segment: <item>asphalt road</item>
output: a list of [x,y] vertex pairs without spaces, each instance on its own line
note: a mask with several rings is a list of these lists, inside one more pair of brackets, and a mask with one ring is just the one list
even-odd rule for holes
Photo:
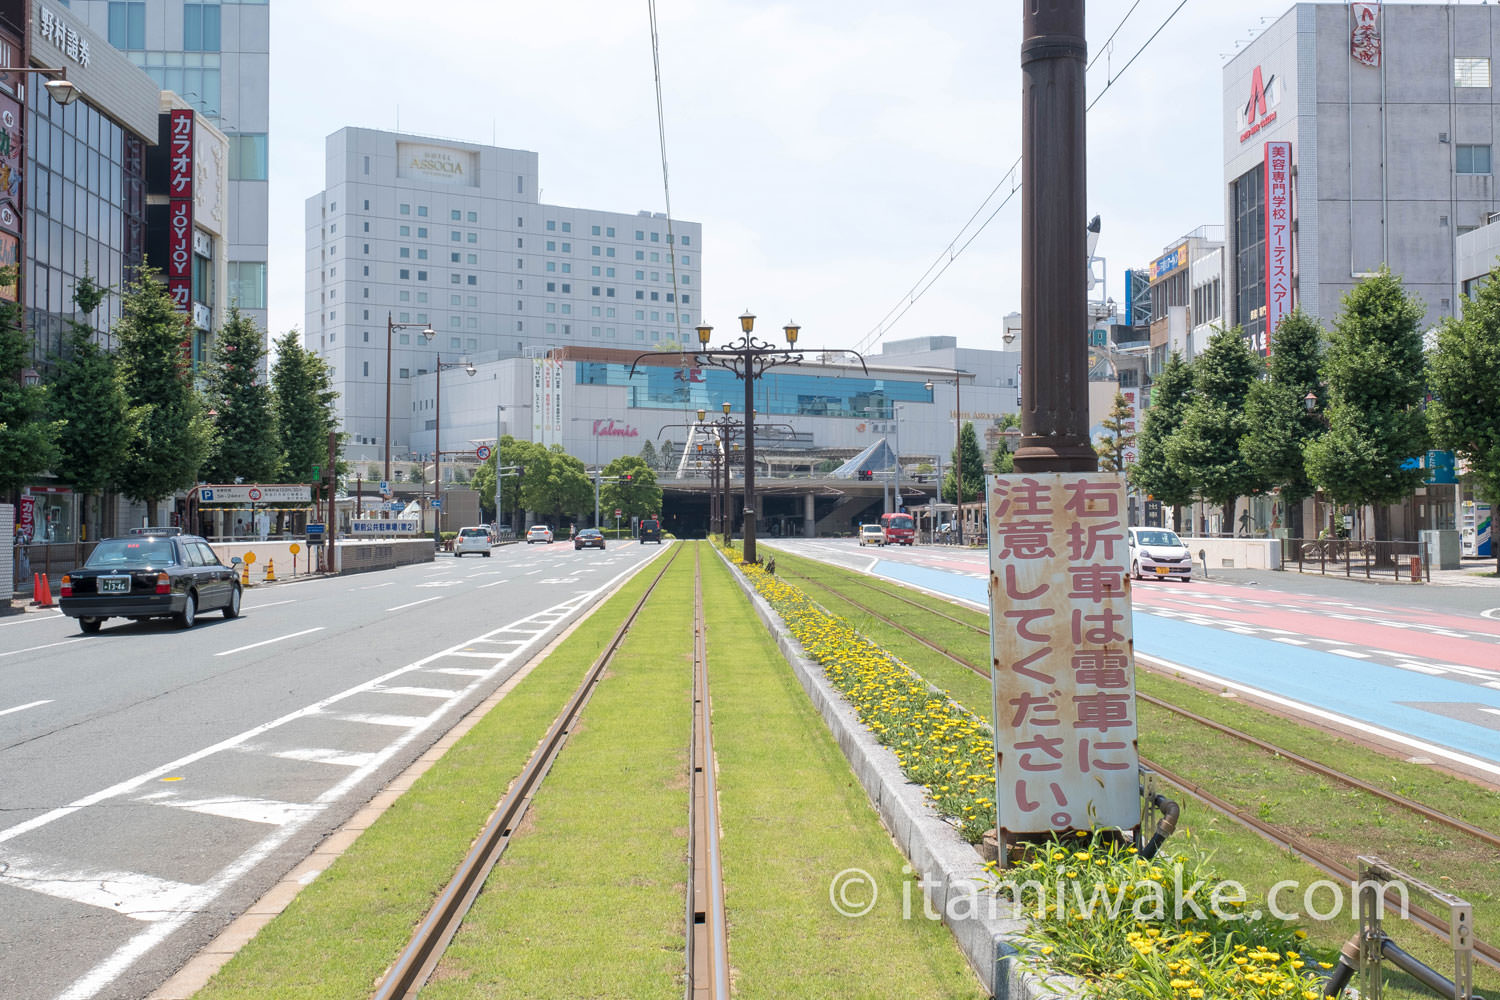
[[[1423,763],[1434,763],[1500,785],[1500,584],[1455,576],[1440,584],[1369,583],[1359,578],[1245,570],[1214,570],[1189,582],[1148,579],[1132,584],[1134,647],[1139,663],[1190,679],[1231,696],[1251,698],[1383,746]],[[853,540],[773,540],[767,545],[941,593],[987,609],[988,554],[983,550],[943,546],[859,547]]]
[[230,621],[210,612],[187,632],[165,622],[108,621],[100,635],[83,637],[74,620],[43,611],[0,620],[0,896],[0,998],[143,998],[534,654],[666,546],[626,544],[582,552],[561,544],[499,547],[491,558],[442,556],[436,562],[377,573],[253,588],[245,597],[242,618]]

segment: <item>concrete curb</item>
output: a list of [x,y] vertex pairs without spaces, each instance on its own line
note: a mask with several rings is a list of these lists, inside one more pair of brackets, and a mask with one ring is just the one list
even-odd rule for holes
[[1063,976],[1043,977],[1023,961],[1017,946],[1026,921],[1006,902],[980,892],[984,870],[980,854],[931,808],[921,787],[907,779],[892,752],[876,740],[841,693],[831,685],[819,664],[807,656],[781,619],[733,562],[715,548],[747,596],[815,707],[824,720],[892,837],[910,862],[933,909],[939,913],[971,966],[995,1000],[1060,1000],[1081,996],[1075,980]]

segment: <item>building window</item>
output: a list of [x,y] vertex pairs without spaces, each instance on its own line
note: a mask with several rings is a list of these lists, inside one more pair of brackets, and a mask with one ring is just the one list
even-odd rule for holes
[[567,242],[563,242],[561,246],[561,251],[564,253],[571,253],[571,244]]
[[428,272],[424,270],[417,270],[417,281],[426,281],[428,277]]
[[399,209],[399,213],[403,215],[411,215],[411,208],[410,204],[400,204]]
[[1465,145],[1461,144],[1456,147],[1456,172],[1460,174],[1491,174],[1491,145]]
[[571,223],[566,221],[562,223],[562,232],[571,232]]
[[399,247],[398,256],[402,258],[410,258],[410,247]]
[[1236,269],[1234,321],[1241,328],[1255,350],[1264,341],[1266,304],[1265,275],[1265,244],[1264,165],[1258,165],[1234,182],[1232,199],[1233,213],[1232,227],[1234,259],[1233,265]]
[[644,261],[645,257],[644,251],[636,250],[634,255],[634,259],[638,261]]
[[1460,88],[1486,88],[1491,87],[1489,58],[1454,58],[1454,86]]
[[265,262],[231,261],[227,264],[230,299],[242,309],[267,309],[267,266]]
[[556,288],[556,282],[547,282],[545,287],[547,292],[555,292]]
[[265,181],[268,177],[267,135],[263,134],[241,133],[229,135],[230,151],[230,180],[240,180]]
[[606,227],[606,236],[609,238],[613,238],[615,235],[615,231],[614,227]]
[[466,276],[466,281],[468,285],[473,286],[477,285],[477,276],[471,274]]
[[428,237],[428,228],[420,225],[416,230],[418,238],[424,239]]
[[601,294],[601,286],[591,286],[591,295],[596,297]]
[[691,244],[690,236],[683,236],[681,241],[682,245],[686,246]]
[[606,297],[615,297],[615,287],[608,287],[606,290]]
[[195,51],[218,52],[220,48],[220,6],[216,3],[184,3],[183,8],[183,24],[184,36],[183,47],[185,51]]
[[108,40],[113,47],[123,50],[145,50],[145,23],[146,3],[142,0],[130,0],[126,2],[111,1],[108,6]]
[[546,250],[549,252],[556,252],[556,241],[548,240],[550,241],[546,241]]
[[598,245],[592,245],[591,248],[591,255],[600,256],[602,251],[602,247]]
[[410,270],[404,268],[399,270],[398,275],[401,280],[410,280]]
[[[635,232],[635,240],[639,241],[644,240],[644,232],[639,230]],[[637,333],[643,333],[643,331],[637,331]]]

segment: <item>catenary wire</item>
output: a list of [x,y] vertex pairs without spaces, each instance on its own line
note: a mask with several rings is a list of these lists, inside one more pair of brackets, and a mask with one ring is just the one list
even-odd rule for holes
[[[926,293],[948,268],[974,241],[1020,188],[1016,183],[974,233],[955,250],[974,218],[980,214],[1020,164],[1019,157],[1006,172],[955,236],[912,287],[859,342],[855,349],[864,351],[884,337]],[[1188,0],[1181,0],[1150,36],[1132,55],[1118,73],[1108,79],[1104,87],[1086,107],[1086,112],[1092,109],[1187,4]],[[1134,5],[1125,17],[1135,9]]]
[[670,195],[670,187],[660,64],[660,49],[655,0],[647,0],[649,25],[651,40],[655,94],[667,227],[667,249],[671,272],[672,295],[675,338],[679,345],[683,345],[681,322],[681,298],[678,284],[676,243],[674,234]]

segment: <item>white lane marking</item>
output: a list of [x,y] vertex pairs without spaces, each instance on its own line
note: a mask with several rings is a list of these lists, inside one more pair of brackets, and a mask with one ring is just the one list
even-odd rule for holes
[[451,668],[437,668],[431,672],[455,676],[478,677],[482,677],[490,672],[483,669],[450,667]]
[[1304,646],[1308,644],[1305,640],[1286,637],[1273,637],[1273,641],[1300,646]]
[[486,589],[503,584],[510,581],[503,579],[480,585],[474,589]]
[[326,717],[338,721],[358,723],[396,728],[411,729],[422,726],[432,721],[432,717],[403,716],[374,713],[328,713]]
[[462,580],[439,580],[416,584],[416,588],[446,588],[461,585]]
[[0,710],[0,716],[14,713],[51,703],[53,699],[35,701],[6,709]]
[[15,625],[54,620],[64,617],[59,611],[58,613],[43,615],[28,615],[21,620],[0,624],[0,627],[10,627]]
[[1481,707],[1480,711],[1490,714],[1500,716],[1500,709],[1489,707]]
[[215,656],[224,656],[252,649],[323,630],[326,627],[315,627],[311,628],[261,641],[216,653]]
[[443,599],[440,595],[400,605],[386,609],[387,612],[393,612],[405,609],[433,601]]
[[158,878],[141,873],[65,865],[6,852],[0,854],[0,883],[121,914],[139,921],[155,921],[177,910],[198,886]]
[[372,690],[377,693],[418,697],[438,698],[446,700],[456,693],[453,689],[417,687],[379,687]]
[[1436,667],[1426,664],[1404,661],[1394,664],[1398,668],[1410,670],[1430,675],[1440,675],[1448,672],[1442,668]]
[[524,574],[528,576],[532,575],[536,575],[545,571],[542,569],[537,569]]
[[297,803],[243,796],[228,795],[197,799],[178,799],[175,792],[167,791],[140,797],[137,801],[198,813],[265,825],[280,826],[299,818],[305,813],[317,811],[317,807],[304,803]]
[[[177,930],[198,915],[238,881],[287,842],[318,814],[310,814],[276,829],[203,884],[169,916],[131,938],[77,980],[55,1000],[86,1000],[116,981],[140,959]],[[429,664],[443,656],[445,650],[391,671],[325,699],[146,772],[0,831],[0,844],[68,816],[84,808],[127,793],[145,783],[173,773],[194,762],[223,751],[239,747],[267,731],[319,713],[328,706],[400,676],[428,668]],[[420,735],[421,730],[408,730],[375,754],[368,765],[355,769],[346,778],[320,795],[313,804],[326,808],[345,796]],[[588,595],[588,600],[604,593],[634,571],[628,570],[614,576]],[[574,612],[584,605],[582,600],[564,603]],[[484,675],[486,679],[495,675],[505,664],[498,664]],[[429,718],[440,719],[443,708]],[[467,695],[480,681],[461,692]],[[534,615],[520,621],[534,620]]]
[[271,751],[270,755],[278,758],[313,763],[320,763],[353,767],[364,767],[377,757],[375,753],[344,751],[346,750],[319,748],[306,748]]
[[277,601],[263,604],[259,603],[252,605],[246,605],[244,610],[257,610],[296,602],[291,599],[287,600]]
[[1495,689],[1500,689],[1500,682],[1484,682],[1484,686]]
[[1257,630],[1252,628],[1248,628],[1241,626],[1227,626],[1224,630],[1229,632],[1244,635],[1254,635]]
[[80,636],[72,639],[31,647],[0,653],[0,657],[16,655],[23,653],[41,650],[82,641],[87,637]]
[[1481,617],[1493,620],[1500,620],[1500,608],[1493,608],[1480,612]]
[[1370,658],[1371,654],[1363,651],[1345,648],[1334,648],[1327,651],[1333,654],[1352,658],[1363,659]]
[[467,658],[475,658],[495,660],[502,659],[512,656],[512,651],[477,652],[463,651],[457,651],[446,655]]
[[356,588],[354,589],[363,591],[364,590],[377,589],[395,585],[395,581],[389,581],[383,583]]
[[1500,777],[1500,764],[1443,747],[1337,713],[1317,708],[1304,702],[1274,694],[1263,689],[1231,680],[1152,655],[1136,651],[1137,659],[1149,662],[1164,670],[1181,674],[1256,697],[1264,701],[1367,734]]

